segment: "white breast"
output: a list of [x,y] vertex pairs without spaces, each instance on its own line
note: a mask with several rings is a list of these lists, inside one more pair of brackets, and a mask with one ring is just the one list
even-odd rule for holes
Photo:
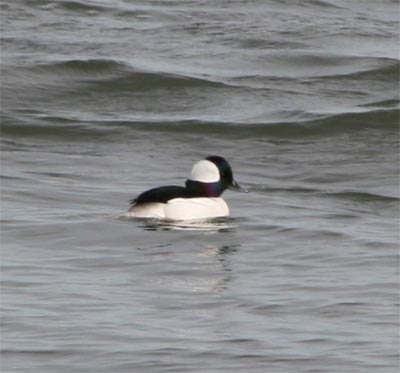
[[134,206],[131,209],[127,214],[129,217],[162,219],[175,220],[198,220],[229,216],[229,209],[226,203],[223,199],[218,197],[219,198],[178,198],[168,201],[168,203],[147,203]]
[[171,200],[166,204],[165,213],[166,219],[175,220],[196,220],[213,218],[218,217],[224,217],[229,216],[229,209],[225,201],[221,198],[191,198],[187,199],[183,198],[177,198],[172,200]]

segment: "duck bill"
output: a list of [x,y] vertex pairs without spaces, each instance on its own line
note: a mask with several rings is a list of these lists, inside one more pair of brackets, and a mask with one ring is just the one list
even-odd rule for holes
[[247,193],[248,191],[240,186],[235,180],[232,180],[232,182],[230,186],[227,188],[234,191],[244,192]]

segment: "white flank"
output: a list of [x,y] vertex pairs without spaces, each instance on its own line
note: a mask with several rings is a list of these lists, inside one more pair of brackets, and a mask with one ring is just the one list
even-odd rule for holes
[[166,218],[165,213],[165,209],[166,203],[152,202],[150,203],[145,203],[133,206],[129,211],[127,214],[128,217],[143,218],[165,219]]

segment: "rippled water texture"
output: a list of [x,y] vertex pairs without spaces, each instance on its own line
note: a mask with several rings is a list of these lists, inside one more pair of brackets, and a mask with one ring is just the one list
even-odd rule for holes
[[[6,0],[1,3],[2,45],[1,192],[2,306],[1,367],[3,372],[242,372],[396,372],[399,368],[399,172],[399,71],[398,2],[386,0],[268,1],[92,1]],[[232,217],[199,225],[137,221],[123,217],[131,199],[150,187],[172,184],[183,185],[193,163],[212,153],[228,158],[237,180],[251,192],[247,194],[225,192]]]

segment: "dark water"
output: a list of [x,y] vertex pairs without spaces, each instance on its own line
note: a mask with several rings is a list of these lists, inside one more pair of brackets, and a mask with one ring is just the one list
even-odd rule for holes
[[[1,3],[2,44],[1,103],[2,110],[1,187],[2,309],[1,360],[3,372],[394,372],[399,369],[399,173],[399,36],[398,1],[209,1],[90,1],[6,0]],[[193,163],[209,154],[219,154],[230,160],[236,179],[250,190],[250,194],[225,193],[231,209],[231,218],[199,227],[180,228],[119,219],[128,207],[128,201],[146,188],[185,181]]]

